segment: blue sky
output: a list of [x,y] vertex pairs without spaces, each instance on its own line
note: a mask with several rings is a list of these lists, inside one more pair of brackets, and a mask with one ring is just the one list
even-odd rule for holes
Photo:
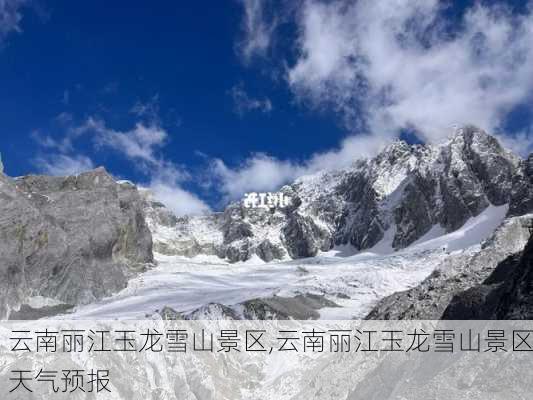
[[150,187],[179,214],[216,208],[250,190],[270,190],[303,174],[344,166],[358,157],[372,154],[399,135],[419,141],[440,141],[450,134],[453,124],[474,123],[498,135],[508,145],[524,153],[530,150],[531,114],[531,90],[533,86],[533,22],[527,2],[453,2],[444,7],[444,2],[398,0],[396,7],[368,1],[278,1],[236,0],[205,2],[86,2],[31,0],[0,0],[0,127],[2,134],[0,150],[7,175],[14,176],[30,173],[69,174],[103,164],[114,175]]

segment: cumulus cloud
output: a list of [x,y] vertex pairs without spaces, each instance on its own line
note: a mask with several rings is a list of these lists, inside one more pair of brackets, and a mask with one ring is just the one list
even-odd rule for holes
[[270,99],[266,97],[261,99],[251,97],[245,90],[244,85],[241,83],[232,87],[232,88],[229,92],[232,98],[234,105],[234,109],[237,114],[241,116],[248,112],[253,111],[259,111],[263,113],[269,113],[273,107]]
[[342,141],[338,148],[314,154],[306,160],[298,163],[288,160],[281,160],[263,153],[253,154],[240,165],[232,168],[228,166],[220,159],[216,159],[212,164],[212,171],[219,184],[219,189],[224,195],[226,200],[234,200],[240,198],[245,192],[256,191],[262,192],[275,190],[299,177],[323,171],[333,170],[348,167],[358,159],[375,155],[391,141],[390,137],[382,136],[358,135],[349,137]]
[[204,213],[210,211],[209,206],[195,195],[185,190],[177,184],[173,182],[165,181],[160,179],[156,179],[150,183],[149,187],[156,199],[167,206],[175,215],[179,216],[192,214],[192,215]]
[[[373,156],[388,143],[399,136],[403,129],[414,130],[422,140],[430,142],[440,141],[449,135],[455,125],[475,124],[495,134],[505,146],[523,155],[533,149],[533,136],[530,129],[510,135],[502,134],[502,126],[508,114],[513,108],[531,100],[533,85],[533,18],[530,7],[526,14],[514,14],[503,6],[478,3],[466,11],[460,22],[443,18],[444,3],[437,0],[395,0],[391,2],[338,0],[330,1],[306,0],[291,10],[297,30],[295,60],[287,68],[286,76],[289,87],[301,103],[312,108],[330,108],[336,111],[351,133],[336,149],[313,155],[308,159],[298,163],[261,154],[252,155],[239,166],[231,168],[218,159],[213,167],[222,184],[222,191],[230,198],[237,198],[247,191],[272,190],[300,176],[320,171],[346,167],[359,158]],[[275,31],[270,19],[264,18],[267,3],[246,2],[245,22],[249,37],[259,36],[261,45],[254,47],[254,40],[249,40],[250,49],[259,49],[257,55],[265,54],[273,39],[264,36]],[[284,17],[278,16],[274,19],[279,22]]]
[[41,171],[47,174],[57,176],[65,176],[76,175],[95,168],[94,164],[90,158],[82,155],[53,154],[55,155],[37,157],[35,163]]
[[454,125],[475,124],[497,135],[504,145],[523,154],[533,148],[531,129],[510,136],[502,133],[503,122],[513,108],[531,100],[533,85],[533,18],[530,5],[528,13],[517,14],[502,6],[477,3],[466,11],[460,21],[451,21],[443,16],[445,4],[437,0],[395,0],[391,2],[338,0],[331,1],[305,0],[289,10],[277,8],[275,16],[269,15],[269,2],[244,1],[245,54],[265,56],[273,41],[277,26],[291,13],[297,34],[294,44],[295,56],[292,61],[284,60],[287,83],[298,101],[312,108],[329,108],[337,112],[351,134],[340,143],[338,148],[313,155],[303,162],[280,160],[264,154],[252,155],[240,165],[231,168],[219,159],[212,164],[226,197],[237,198],[247,191],[271,190],[300,176],[319,171],[346,167],[358,158],[372,156],[406,129],[413,130],[423,140],[430,142],[440,141],[452,132]]
[[21,30],[20,23],[22,19],[22,15],[21,10],[28,2],[27,0],[0,0],[0,45],[10,33],[15,32],[20,32]]
[[451,31],[442,15],[442,3],[437,0],[379,2],[370,0],[322,2],[307,0],[297,18],[299,30],[297,43],[298,53],[296,62],[287,70],[288,81],[296,96],[316,106],[332,106],[343,114],[349,126],[356,126],[378,135],[384,131],[398,131],[405,128],[415,128],[423,140],[432,141],[443,139],[453,124],[473,123],[493,132],[499,129],[504,118],[512,108],[529,99],[533,83],[533,18],[531,14],[521,15],[513,14],[502,6],[475,5],[467,11],[459,27]]
[[216,179],[220,182],[220,190],[226,197],[226,199],[234,199],[238,198],[248,191],[271,191],[281,186],[301,174],[300,167],[289,161],[282,161],[264,154],[254,154],[241,165],[235,168],[228,167],[222,160],[218,159],[214,160],[212,164],[212,170]]
[[396,137],[392,135],[384,134],[378,135],[360,134],[347,137],[340,144],[338,148],[323,152],[314,154],[305,164],[304,173],[308,174],[326,170],[335,170],[347,167],[354,163],[358,159],[371,157],[377,154]]

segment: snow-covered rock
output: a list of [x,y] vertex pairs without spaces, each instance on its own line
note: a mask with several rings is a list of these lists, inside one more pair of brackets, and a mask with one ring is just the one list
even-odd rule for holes
[[529,226],[533,220],[533,215],[529,214],[524,216],[508,218],[478,249],[472,248],[468,251],[462,251],[449,254],[444,260],[435,266],[434,271],[418,285],[411,289],[395,293],[379,301],[365,318],[372,319],[390,319],[394,320],[403,319],[414,319],[433,320],[440,319],[454,297],[468,289],[482,284],[494,271],[503,260],[522,251],[530,236]]
[[459,129],[446,142],[439,145],[409,145],[401,141],[394,142],[374,158],[356,161],[351,167],[340,171],[327,171],[303,177],[279,190],[292,200],[292,207],[268,209],[247,208],[241,203],[232,203],[222,212],[199,216],[172,218],[163,206],[152,200],[147,201],[147,214],[154,237],[155,249],[163,254],[193,256],[200,254],[215,255],[231,262],[244,261],[256,256],[266,261],[311,257],[339,245],[350,245],[359,251],[374,248],[377,244],[397,250],[409,246],[431,231],[439,230],[444,234],[458,230],[468,220],[479,215],[490,206],[510,205],[512,215],[520,215],[533,210],[532,165],[502,148],[495,138],[472,126]]
[[[435,229],[405,249],[394,251],[390,247],[378,245],[360,253],[350,246],[337,246],[331,250],[309,258],[266,263],[256,256],[244,262],[230,263],[213,255],[198,255],[192,258],[156,253],[157,266],[131,280],[125,289],[109,298],[84,306],[77,307],[65,317],[75,319],[108,318],[141,319],[147,316],[192,319],[275,319],[298,318],[343,319],[364,318],[378,302],[385,297],[417,286],[437,269],[442,276],[450,277],[469,270],[469,263],[476,258],[476,267],[473,271],[485,267],[484,275],[511,251],[520,247],[525,239],[518,232],[527,232],[519,225],[512,224],[511,234],[498,239],[499,246],[480,245],[492,236],[495,229],[504,221],[508,205],[491,206],[475,217],[470,218],[461,229],[447,234]],[[453,294],[450,290],[435,300],[444,308]],[[420,300],[415,297],[397,305],[405,308]],[[429,297],[426,308],[434,308]]]

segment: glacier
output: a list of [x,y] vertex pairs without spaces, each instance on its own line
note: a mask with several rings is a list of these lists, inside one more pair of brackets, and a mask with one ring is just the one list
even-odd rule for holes
[[[126,288],[114,295],[91,304],[78,306],[72,312],[53,318],[80,319],[132,319],[161,318],[157,312],[168,306],[185,317],[209,304],[221,304],[233,309],[237,316],[242,316],[241,304],[249,300],[274,296],[291,297],[301,294],[314,294],[323,296],[337,305],[332,307],[325,307],[318,310],[321,319],[332,320],[361,319],[371,310],[378,300],[394,293],[414,287],[427,277],[440,264],[453,255],[471,256],[480,250],[480,243],[487,239],[504,219],[508,209],[507,205],[489,207],[479,215],[471,218],[459,230],[443,235],[440,227],[434,226],[429,233],[407,248],[392,252],[391,237],[385,236],[383,240],[371,249],[359,251],[349,245],[339,246],[310,258],[266,263],[257,257],[243,262],[231,263],[222,260],[215,256],[199,255],[191,258],[154,253],[158,265],[131,280]],[[211,313],[199,313],[194,318],[213,319],[224,317]]]

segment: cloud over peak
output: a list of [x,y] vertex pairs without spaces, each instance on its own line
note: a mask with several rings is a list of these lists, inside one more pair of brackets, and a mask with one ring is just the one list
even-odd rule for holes
[[442,3],[437,0],[380,2],[368,0],[323,2],[307,0],[296,19],[299,29],[297,44],[298,54],[296,61],[288,70],[287,80],[295,95],[317,106],[331,106],[341,111],[349,125],[356,126],[374,134],[414,127],[426,141],[438,140],[448,133],[450,125],[473,123],[493,132],[499,129],[507,113],[514,107],[528,100],[533,86],[533,16],[529,13],[521,15],[514,14],[502,6],[486,6],[478,4],[467,10],[461,21],[450,31],[449,21],[442,17]]
[[43,156],[38,157],[35,161],[36,166],[44,173],[55,176],[65,176],[76,175],[86,171],[94,169],[95,165],[89,157],[82,155],[55,154],[51,157]]

